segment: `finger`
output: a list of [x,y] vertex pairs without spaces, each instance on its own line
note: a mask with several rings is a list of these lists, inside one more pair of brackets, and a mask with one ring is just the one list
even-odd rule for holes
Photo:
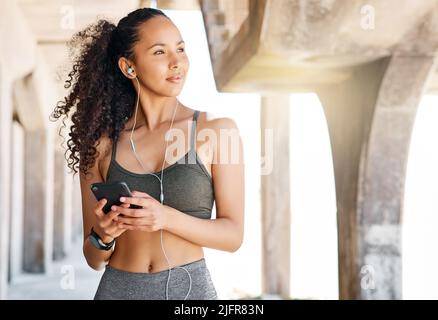
[[128,230],[135,230],[134,226],[128,225],[126,225],[122,223],[118,223],[118,228]]
[[104,206],[105,206],[107,202],[108,201],[104,198],[97,202],[97,206],[95,207],[94,212],[98,217],[102,217],[106,215],[104,213],[103,210]]
[[107,233],[113,237],[115,238],[116,237],[122,233],[120,231],[126,230],[126,228],[121,228],[121,224],[119,227],[119,224],[115,223],[112,224],[112,225],[107,228]]
[[115,218],[121,213],[116,211],[112,210],[104,217],[105,222],[108,223],[115,219]]
[[119,206],[115,206],[115,204],[112,208],[112,210],[116,211],[126,216],[137,217],[143,217],[147,214],[145,210],[143,209],[138,209],[126,208]]
[[152,196],[144,192],[136,191],[132,191],[132,195],[135,197],[151,198],[152,198]]
[[117,224],[117,227],[119,231],[117,231],[122,233],[127,230],[131,230],[127,228],[124,224],[120,223],[121,224]]
[[124,225],[122,226],[128,230],[146,231],[147,232],[154,232],[159,230],[160,229],[149,226],[138,226]]
[[119,223],[123,223],[123,224],[135,226],[144,225],[150,225],[154,223],[153,219],[149,218],[143,218],[145,217],[139,218],[122,217],[118,217],[116,221]]
[[122,197],[118,200],[124,204],[135,205],[141,207],[145,207],[147,203],[147,198],[135,197]]
[[151,227],[145,226],[140,226],[124,224],[121,224],[121,228],[128,230],[135,230],[142,231],[146,231]]

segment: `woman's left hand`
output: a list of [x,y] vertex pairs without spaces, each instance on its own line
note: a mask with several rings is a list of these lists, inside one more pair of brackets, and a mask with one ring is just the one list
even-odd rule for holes
[[154,232],[165,228],[166,224],[167,212],[166,210],[167,206],[163,205],[153,197],[143,192],[133,191],[132,194],[133,197],[123,197],[119,200],[123,203],[144,207],[140,209],[134,208],[126,208],[119,206],[112,206],[112,210],[120,213],[124,215],[123,217],[119,215],[115,220],[119,226],[131,230],[136,230]]

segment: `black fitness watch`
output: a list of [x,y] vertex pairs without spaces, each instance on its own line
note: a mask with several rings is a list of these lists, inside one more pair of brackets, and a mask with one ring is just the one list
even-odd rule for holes
[[110,250],[113,246],[115,242],[115,239],[114,239],[109,243],[108,244],[103,242],[99,235],[93,230],[93,226],[91,229],[91,231],[88,237],[93,246],[100,250]]

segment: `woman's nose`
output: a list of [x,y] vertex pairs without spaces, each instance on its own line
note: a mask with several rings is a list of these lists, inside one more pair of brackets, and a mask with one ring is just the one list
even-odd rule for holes
[[182,62],[182,57],[177,55],[178,54],[173,54],[171,58],[169,64],[171,69],[177,69],[181,66]]
[[174,61],[170,64],[170,69],[179,69],[181,64],[182,63],[178,60]]

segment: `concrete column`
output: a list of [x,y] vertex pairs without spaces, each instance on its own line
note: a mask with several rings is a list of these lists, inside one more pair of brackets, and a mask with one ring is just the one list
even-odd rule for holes
[[14,121],[12,126],[11,167],[11,171],[13,174],[13,179],[11,179],[11,204],[10,227],[10,257],[9,266],[10,280],[13,281],[22,274],[23,252],[23,209],[24,187],[24,130],[20,123]]
[[373,112],[376,102],[381,81],[386,69],[387,61],[381,60],[377,62],[366,64],[351,71],[351,78],[339,84],[320,88],[318,92],[327,119],[332,151],[335,179],[337,206],[339,282],[339,295],[341,299],[355,299],[360,297],[360,275],[357,269],[358,248],[357,225],[358,189],[361,156],[366,147],[365,143],[369,134]]
[[[53,224],[54,228],[53,233],[53,260],[59,260],[65,257],[70,251],[72,244],[72,235],[73,229],[72,213],[73,197],[72,193],[73,191],[72,184],[73,184],[72,175],[69,171],[65,157],[65,151],[64,147],[65,143],[64,138],[59,135],[59,131],[61,125],[54,130],[54,145],[55,149],[54,162],[54,219]],[[65,124],[69,126],[71,125],[70,120]],[[65,136],[65,130],[62,130]]]
[[72,194],[73,190],[72,185],[73,183],[71,174],[68,171],[65,158],[63,151],[60,147],[61,142],[57,135],[55,138],[55,144],[59,147],[56,152],[55,152],[54,183],[54,229],[53,236],[54,240],[53,249],[53,259],[58,260],[64,258],[70,251],[72,244],[72,233],[73,229],[72,222]]
[[82,241],[83,232],[88,233],[90,230],[83,230],[82,219],[82,203],[80,189],[80,185],[79,176],[80,175],[76,174],[73,179],[72,189],[73,189],[72,195],[73,199],[72,212],[72,229],[73,227],[72,233],[73,241]]
[[7,283],[8,267],[9,233],[10,199],[10,169],[11,171],[10,160],[11,140],[12,104],[10,90],[10,82],[6,81],[4,67],[0,59],[0,147],[1,145],[0,152],[0,299],[5,299],[7,294]]
[[377,61],[355,68],[350,78],[342,83],[317,89],[324,108],[328,123],[331,140],[337,192],[340,299],[401,299],[401,247],[400,226],[403,204],[405,171],[411,132],[416,110],[430,72],[433,67],[433,57],[394,57]]
[[[10,202],[11,196],[10,192],[11,188],[11,136],[12,114],[12,92],[13,84],[15,80],[23,77],[30,72],[34,65],[34,61],[35,43],[27,24],[16,2],[10,1],[0,1],[0,42],[3,46],[0,46],[0,151],[0,299],[5,299],[7,294],[8,257],[9,245],[9,218],[11,211]],[[3,44],[10,43],[10,39],[14,39],[13,46]]]
[[68,226],[66,225],[65,216],[66,211],[65,194],[64,190],[66,182],[65,179],[65,168],[66,164],[64,158],[64,154],[60,151],[55,152],[54,183],[54,224],[53,237],[54,241],[53,248],[53,260],[59,260],[65,257],[66,253],[64,239],[65,230]]
[[24,243],[25,241],[23,262],[25,271],[37,273],[42,272],[51,273],[53,242],[53,170],[53,148],[51,140],[51,130],[45,128],[26,132],[25,137],[25,175],[26,179],[25,186],[24,227]]
[[[290,248],[290,203],[289,180],[289,95],[275,95],[262,98],[261,111],[261,127],[262,157],[272,156],[273,165],[271,172],[262,173],[261,179],[262,223],[262,293],[289,296]],[[264,130],[273,130],[273,141],[265,140],[268,136]],[[272,155],[266,154],[273,151]]]
[[417,109],[430,75],[435,66],[433,57],[409,56],[392,58],[384,77],[379,93],[368,143],[368,149],[362,160],[361,180],[359,186],[359,234],[361,243],[359,260],[362,270],[366,268],[369,274],[374,277],[374,288],[370,288],[369,284],[362,280],[361,291],[361,298],[370,299],[402,299],[401,244],[401,227],[406,169],[411,135]]
[[67,254],[70,253],[73,237],[72,239],[73,228],[72,224],[73,222],[72,218],[74,213],[72,209],[73,203],[73,198],[72,194],[73,190],[73,181],[72,176],[67,168],[65,161],[63,162],[64,186],[64,196],[63,194],[64,202],[64,209],[63,207],[64,214],[63,219],[64,217],[64,237],[63,242],[64,246],[64,250]]
[[48,68],[39,50],[37,50],[36,65],[34,69],[24,77],[14,82],[14,99],[18,116],[25,130],[25,168],[24,211],[24,222],[23,226],[24,236],[23,267],[24,271],[38,273],[44,272],[50,274],[53,256],[53,222],[54,200],[54,155],[53,128],[49,126],[49,115],[55,103],[54,93],[56,87],[48,73]]

